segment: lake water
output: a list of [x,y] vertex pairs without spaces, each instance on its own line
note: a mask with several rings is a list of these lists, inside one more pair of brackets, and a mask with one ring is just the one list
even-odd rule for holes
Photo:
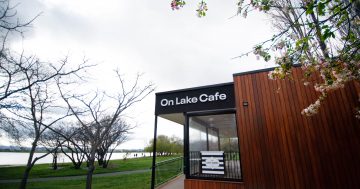
[[[26,164],[28,159],[29,153],[17,152],[0,152],[0,166],[9,165],[24,165]],[[50,154],[45,157],[37,161],[36,164],[43,163],[52,163],[52,158],[53,158],[51,154]],[[138,152],[140,153],[128,153],[127,158],[141,157],[144,156],[150,156],[150,153],[144,153]],[[69,162],[71,162],[69,158],[63,154],[59,154],[58,157],[58,163]],[[122,159],[125,157],[126,153],[113,153],[111,159]],[[35,152],[34,157],[38,157],[42,155],[44,155],[44,153],[36,153]]]

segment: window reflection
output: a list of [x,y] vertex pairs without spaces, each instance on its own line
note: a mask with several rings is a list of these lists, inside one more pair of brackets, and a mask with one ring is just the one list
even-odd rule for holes
[[[239,150],[237,132],[235,114],[216,114],[218,115],[190,116],[189,117],[189,140],[190,176],[195,177],[200,177],[226,179],[241,179],[240,161],[239,154]],[[210,174],[203,174],[201,170],[204,165],[202,167],[201,160],[201,152],[205,151],[210,151],[223,152],[224,156],[225,168],[225,174],[216,175]]]

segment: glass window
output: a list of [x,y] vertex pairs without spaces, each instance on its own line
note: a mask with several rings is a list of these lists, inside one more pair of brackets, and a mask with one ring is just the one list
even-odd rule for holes
[[188,116],[189,130],[189,176],[213,179],[220,179],[227,180],[225,179],[237,180],[241,179],[241,169],[240,164],[238,140],[235,113],[230,114],[203,115],[199,116]]

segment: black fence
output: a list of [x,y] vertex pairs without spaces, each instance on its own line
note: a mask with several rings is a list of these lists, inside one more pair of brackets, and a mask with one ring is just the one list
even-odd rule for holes
[[224,155],[224,174],[204,174],[201,169],[202,167],[201,159],[201,155],[199,151],[191,151],[189,155],[189,164],[190,162],[189,171],[189,176],[193,178],[213,179],[226,180],[241,180],[242,178],[239,152],[225,152]]
[[175,158],[160,162],[156,163],[155,168],[155,186],[158,186],[170,180],[183,173],[183,157],[179,157]]

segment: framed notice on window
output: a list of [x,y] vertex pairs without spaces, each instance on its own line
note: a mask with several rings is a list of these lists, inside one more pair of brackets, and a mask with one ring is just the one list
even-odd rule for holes
[[214,174],[223,175],[225,174],[225,170],[224,153],[223,151],[201,151],[201,173],[204,174]]

